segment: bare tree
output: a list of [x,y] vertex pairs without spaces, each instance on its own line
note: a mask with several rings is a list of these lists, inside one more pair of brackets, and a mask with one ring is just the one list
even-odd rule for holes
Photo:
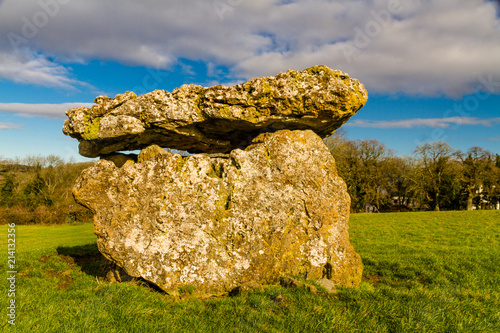
[[336,161],[338,173],[346,182],[351,199],[351,209],[354,211],[363,211],[366,204],[370,204],[375,205],[378,209],[391,204],[390,189],[388,175],[392,172],[387,169],[390,167],[389,159],[393,153],[382,144],[375,140],[360,140],[354,141],[348,140],[340,133],[329,138],[325,141]]
[[447,143],[440,140],[441,141],[420,145],[415,149],[414,154],[418,156],[421,164],[419,184],[424,190],[426,198],[434,210],[439,211],[443,199],[444,185],[446,176],[448,176],[453,169],[450,160],[456,152]]
[[463,170],[461,176],[462,186],[465,193],[467,202],[466,204],[467,210],[472,210],[474,201],[483,194],[489,176],[494,167],[493,162],[493,158],[491,153],[479,147],[471,147],[467,153],[458,155],[462,159]]

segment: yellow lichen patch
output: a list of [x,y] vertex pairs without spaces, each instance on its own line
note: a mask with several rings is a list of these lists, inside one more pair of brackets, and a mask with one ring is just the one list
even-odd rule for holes
[[177,171],[180,172],[181,172],[182,169],[184,165],[187,161],[187,157],[184,157],[179,155],[177,166]]
[[215,178],[222,178],[223,170],[224,172],[223,165],[221,164],[212,164],[208,173],[206,174],[210,177]]
[[262,106],[266,105],[270,100],[272,97],[273,93],[273,89],[268,81],[264,81],[261,88],[262,89],[261,94],[262,92],[262,96],[257,100],[257,104],[259,104]]
[[231,112],[230,111],[231,105],[223,105],[219,110],[220,115],[224,117],[229,117],[231,116]]
[[321,72],[336,74],[335,71],[331,70],[331,69],[324,65],[319,65],[311,67],[307,69],[306,68],[306,72],[311,75],[314,75],[321,74]]
[[82,134],[82,138],[86,140],[93,140],[98,139],[100,121],[103,117],[98,117],[91,119],[89,115],[85,115],[84,118],[84,133]]
[[[256,78],[245,83],[231,87],[217,86],[206,88],[195,85],[184,85],[171,93],[159,90],[139,96],[131,92],[117,95],[113,98],[98,96],[92,109],[68,111],[69,122],[64,124],[64,133],[81,141],[93,141],[80,152],[89,158],[107,154],[114,151],[137,150],[154,143],[174,149],[211,153],[225,153],[232,149],[246,146],[250,138],[265,127],[270,126],[274,129],[311,129],[322,137],[328,136],[366,103],[367,94],[362,84],[345,73],[320,65],[300,71],[290,70],[275,76]],[[114,117],[119,117],[119,126],[109,126],[110,130],[106,127]],[[106,117],[100,130],[100,119]]]

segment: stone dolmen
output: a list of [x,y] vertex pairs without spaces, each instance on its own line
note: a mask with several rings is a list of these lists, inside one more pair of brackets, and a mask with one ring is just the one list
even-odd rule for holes
[[[302,71],[290,70],[272,77],[261,77],[232,87],[218,86],[207,88],[195,85],[184,85],[170,92],[158,90],[140,96],[127,92],[114,98],[98,97],[93,107],[68,110],[63,132],[80,141],[80,155],[102,158],[81,174],[73,191],[76,201],[94,211],[95,230],[99,250],[116,269],[113,274],[141,278],[170,293],[186,286],[193,286],[197,294],[225,293],[248,284],[272,284],[286,276],[296,276],[328,286],[354,286],[360,283],[362,270],[361,259],[349,242],[348,229],[350,199],[344,182],[337,174],[334,160],[322,139],[335,131],[366,103],[367,93],[362,84],[340,71],[334,71],[325,66],[315,66]],[[174,153],[162,148],[189,151],[189,157]],[[139,155],[118,153],[127,150],[140,150]]]

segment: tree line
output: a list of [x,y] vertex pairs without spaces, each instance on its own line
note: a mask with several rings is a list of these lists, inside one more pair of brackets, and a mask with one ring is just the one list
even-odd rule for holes
[[500,209],[500,155],[492,153],[479,147],[473,147],[465,152],[451,148],[448,144],[442,141],[426,143],[418,146],[411,156],[397,156],[383,144],[375,140],[347,140],[341,131],[326,139],[325,142],[335,159],[339,175],[345,180],[351,199],[351,212],[373,211],[450,210]]
[[[345,180],[351,199],[351,212],[378,211],[446,210],[500,209],[500,155],[492,153],[479,147],[473,147],[465,152],[453,149],[446,143],[441,141],[422,144],[417,147],[411,156],[397,156],[383,144],[375,140],[347,140],[341,130],[324,141],[335,159],[338,173]],[[74,201],[71,191],[76,179],[84,169],[90,166],[94,162],[82,163],[67,162],[55,155],[47,156],[29,156],[16,160],[0,160],[0,224],[14,222],[18,224],[58,224],[79,221],[89,221],[93,218],[91,212]]]
[[57,224],[80,221],[88,221],[93,218],[89,211],[75,202],[71,194],[71,190],[77,177],[81,174],[82,170],[93,163],[75,163],[71,161],[67,162],[55,155],[47,156],[28,156],[24,158],[15,160],[4,160],[0,158],[0,224],[13,222],[17,224]]

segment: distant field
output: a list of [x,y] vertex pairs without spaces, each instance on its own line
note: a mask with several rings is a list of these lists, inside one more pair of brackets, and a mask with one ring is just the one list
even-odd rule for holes
[[187,291],[185,300],[177,300],[133,283],[111,284],[101,281],[98,276],[101,257],[96,246],[91,224],[68,225],[47,227],[35,226],[17,226],[16,231],[17,258],[16,295],[16,324],[14,329],[7,324],[7,225],[0,226],[0,248],[4,248],[4,257],[0,261],[2,272],[0,278],[4,281],[3,304],[4,314],[0,323],[3,331],[39,332],[500,332],[500,211],[471,211],[467,212],[440,212],[365,214],[351,214],[350,227],[351,242],[363,259],[364,267],[363,283],[359,288],[341,289],[336,295],[312,294],[304,289],[292,290],[274,286],[266,286],[263,291],[256,291],[239,296],[204,300],[189,299]]

